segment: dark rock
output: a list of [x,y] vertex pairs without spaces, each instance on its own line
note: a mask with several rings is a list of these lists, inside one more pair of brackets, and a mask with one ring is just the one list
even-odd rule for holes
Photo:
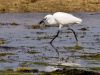
[[64,68],[63,70],[57,70],[53,72],[46,73],[43,75],[100,75],[100,73],[96,72],[90,71],[79,69],[70,69],[66,68],[68,69]]
[[31,71],[34,73],[38,73],[40,71],[37,69],[32,69]]
[[82,28],[78,30],[85,31],[89,29],[86,28]]

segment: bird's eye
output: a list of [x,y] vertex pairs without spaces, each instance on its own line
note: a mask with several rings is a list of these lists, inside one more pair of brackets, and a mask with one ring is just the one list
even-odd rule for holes
[[43,19],[46,20],[48,18],[46,17]]

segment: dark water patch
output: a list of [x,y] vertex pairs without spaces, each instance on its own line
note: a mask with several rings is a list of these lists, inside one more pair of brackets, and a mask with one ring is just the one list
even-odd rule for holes
[[36,32],[37,34],[41,34],[42,35],[46,33],[44,32]]
[[0,52],[9,53],[16,53],[17,50],[19,50],[19,48],[6,46],[0,46]]
[[15,22],[9,23],[7,23],[3,22],[5,23],[0,23],[0,25],[4,25],[2,26],[7,25],[18,26],[19,24]]
[[87,31],[89,29],[87,28],[82,28],[78,30],[84,31]]
[[0,46],[1,49],[7,49],[5,50],[14,49],[18,49],[16,47],[12,47],[6,46]]
[[23,38],[28,38],[26,39],[30,38],[30,36],[26,36]]

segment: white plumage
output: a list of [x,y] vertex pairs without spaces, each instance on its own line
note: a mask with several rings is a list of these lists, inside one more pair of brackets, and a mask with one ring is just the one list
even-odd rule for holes
[[[82,21],[83,20],[79,18],[74,16],[71,14],[66,13],[62,12],[57,12],[52,15],[50,14],[45,16],[42,21],[39,22],[39,24],[43,23],[47,23],[46,22],[50,25],[53,25],[58,24],[59,25],[59,29],[56,35],[51,41],[50,43],[52,43],[55,38],[58,37],[60,31],[63,26],[63,25],[76,24],[80,24]],[[68,29],[72,31],[74,35],[77,42],[78,42],[77,36],[74,30],[72,29],[68,26]]]
[[47,23],[51,25],[54,24],[59,24],[59,28],[60,28],[64,25],[73,24],[75,23],[80,24],[82,21],[83,20],[79,18],[74,16],[71,14],[66,13],[62,12],[57,12],[52,15],[47,15],[43,18],[45,18]]

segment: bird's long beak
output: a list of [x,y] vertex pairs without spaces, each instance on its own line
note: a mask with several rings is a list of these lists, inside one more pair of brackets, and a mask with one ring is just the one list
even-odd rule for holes
[[45,20],[47,19],[42,19],[39,23],[41,29],[43,29],[45,26]]
[[45,20],[47,19],[44,19],[40,21],[39,24],[45,24]]

